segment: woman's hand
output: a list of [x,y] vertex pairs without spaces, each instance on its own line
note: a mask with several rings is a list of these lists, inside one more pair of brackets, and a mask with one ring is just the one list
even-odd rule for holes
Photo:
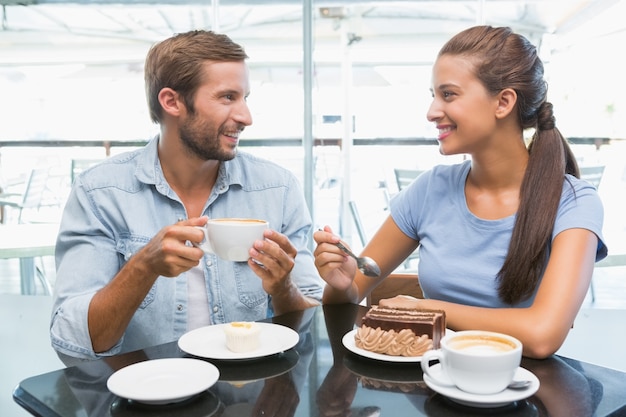
[[381,307],[386,307],[404,309],[419,309],[420,307],[421,300],[412,296],[406,295],[397,295],[391,298],[383,299],[379,300],[378,305]]
[[335,245],[341,240],[338,236],[334,235],[330,227],[326,226],[323,230],[316,231],[313,236],[317,246],[314,252],[315,260],[315,265],[321,277],[333,288],[340,291],[347,291],[352,285],[356,271],[356,261],[347,255]]

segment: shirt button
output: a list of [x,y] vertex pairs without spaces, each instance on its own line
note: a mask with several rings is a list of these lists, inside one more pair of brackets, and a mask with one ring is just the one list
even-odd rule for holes
[[216,306],[213,307],[213,312],[216,313],[218,312],[219,308]]
[[213,259],[207,258],[205,262],[206,265],[208,266],[212,266],[213,263],[212,260]]
[[176,308],[178,310],[176,311],[181,311],[183,310],[183,306],[182,304],[178,304]]

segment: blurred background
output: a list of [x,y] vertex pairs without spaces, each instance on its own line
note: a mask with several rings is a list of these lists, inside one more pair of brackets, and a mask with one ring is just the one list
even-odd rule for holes
[[618,52],[626,37],[624,19],[626,2],[613,0],[529,0],[403,1],[213,0],[137,0],[119,1],[97,0],[2,0],[0,40],[0,152],[0,184],[5,190],[24,184],[32,166],[51,166],[49,187],[60,205],[71,181],[72,159],[99,159],[143,144],[157,132],[148,117],[143,89],[143,60],[150,45],[175,33],[202,27],[225,33],[244,46],[250,58],[252,92],[249,101],[255,123],[244,132],[242,147],[289,166],[300,177],[317,225],[330,224],[346,238],[358,241],[349,210],[349,201],[357,202],[366,228],[376,228],[375,212],[384,211],[387,198],[397,192],[394,168],[426,169],[435,164],[458,162],[458,157],[440,158],[434,143],[435,130],[425,117],[430,100],[430,68],[440,46],[455,33],[474,24],[506,25],[527,36],[537,46],[544,61],[558,127],[575,145],[581,164],[606,166],[601,185],[624,176],[623,167],[614,167],[604,156],[620,154],[624,136],[625,99],[624,63]]

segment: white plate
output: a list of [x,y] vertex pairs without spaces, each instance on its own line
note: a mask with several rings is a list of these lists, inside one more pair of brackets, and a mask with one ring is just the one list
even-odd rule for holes
[[[342,339],[342,342],[345,347],[352,352],[358,355],[372,359],[390,362],[395,362],[402,363],[406,362],[410,363],[417,362],[421,362],[422,356],[394,356],[368,351],[357,347],[355,343],[355,336],[358,330],[359,329],[355,329],[345,334]],[[452,330],[446,329],[446,334],[454,332]]]
[[[424,381],[432,390],[460,404],[475,407],[484,408],[499,407],[507,405],[515,401],[521,400],[530,397],[538,390],[540,383],[537,377],[531,372],[519,366],[515,374],[514,380],[529,380],[532,382],[530,386],[524,389],[506,389],[500,393],[487,395],[473,394],[462,391],[455,387],[443,386],[437,384],[426,374],[423,375]],[[436,364],[431,367],[431,372],[441,372],[441,368],[440,364]]]
[[257,324],[261,327],[259,348],[249,352],[238,353],[230,351],[227,347],[223,327],[228,324],[213,325],[199,328],[191,331],[183,335],[178,342],[180,349],[189,354],[199,357],[222,360],[236,360],[257,358],[276,354],[287,350],[295,346],[299,340],[299,334],[286,326],[270,323],[258,322]]
[[197,359],[183,358],[169,358],[144,361],[127,366],[113,373],[107,381],[107,387],[112,393],[120,397],[147,404],[165,404],[183,401],[211,387],[219,379],[219,370],[211,363]]

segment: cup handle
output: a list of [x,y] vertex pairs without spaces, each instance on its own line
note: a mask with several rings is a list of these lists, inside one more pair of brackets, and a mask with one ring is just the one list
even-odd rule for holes
[[[444,364],[445,362],[445,356],[441,350],[431,350],[426,352],[422,355],[421,362],[421,367],[424,373],[428,375],[437,385],[451,387],[455,386],[446,373]],[[434,360],[438,359],[441,366],[440,372],[433,372],[431,368],[430,361]]]
[[204,226],[194,226],[199,229],[203,232],[204,236],[204,238],[201,242],[197,243],[195,242],[191,242],[193,246],[197,247],[204,251],[206,253],[214,254],[214,250],[212,248],[209,237],[207,228]]

